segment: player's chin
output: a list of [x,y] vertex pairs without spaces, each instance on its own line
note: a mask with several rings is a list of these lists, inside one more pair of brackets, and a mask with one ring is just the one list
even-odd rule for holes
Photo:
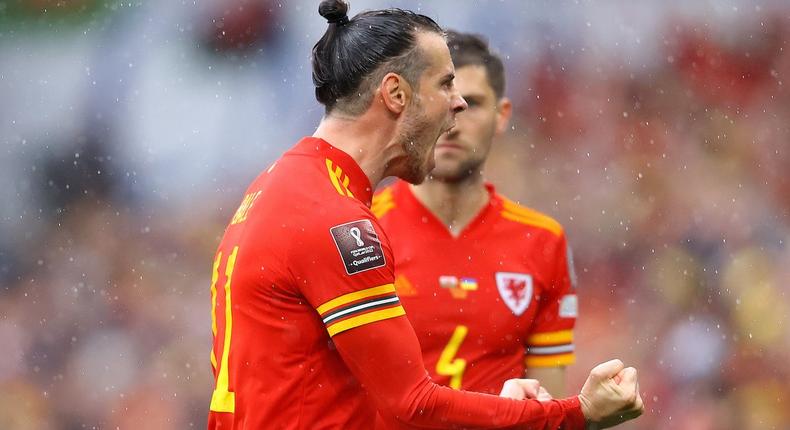
[[434,155],[436,167],[440,167],[446,169],[450,169],[462,165],[468,159],[468,155],[463,150],[456,147],[437,147]]
[[467,179],[470,175],[470,170],[464,167],[463,163],[451,163],[446,160],[438,159],[436,167],[430,172],[430,179],[450,183],[457,183]]
[[435,165],[430,174],[434,176],[449,177],[456,176],[461,169],[463,164],[461,159],[459,157],[448,154],[437,154],[435,161]]

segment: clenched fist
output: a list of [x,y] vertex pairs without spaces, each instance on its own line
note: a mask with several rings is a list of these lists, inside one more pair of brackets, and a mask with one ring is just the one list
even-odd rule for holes
[[593,368],[579,395],[582,411],[588,421],[590,430],[608,428],[637,417],[643,413],[644,405],[639,392],[636,369],[629,367],[625,368],[621,360],[615,359],[598,365]]
[[499,396],[518,400],[533,399],[544,401],[552,400],[553,397],[549,394],[547,390],[541,386],[539,381],[535,379],[510,379],[505,382]]

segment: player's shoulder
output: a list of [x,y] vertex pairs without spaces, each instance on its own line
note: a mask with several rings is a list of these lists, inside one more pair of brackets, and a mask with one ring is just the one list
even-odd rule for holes
[[341,224],[362,220],[368,220],[378,226],[378,220],[366,205],[362,202],[353,197],[347,196],[334,196],[330,194],[323,194],[323,201],[316,201],[316,205],[311,209],[309,209],[309,214],[302,214],[306,219],[305,231],[314,231],[317,229],[323,229]]
[[265,204],[268,224],[266,228],[271,228],[273,222],[294,236],[308,236],[319,231],[325,231],[334,226],[362,219],[374,219],[366,205],[354,191],[353,180],[329,158],[321,158],[298,153],[286,153],[264,173],[259,183],[264,189]]
[[358,211],[360,206],[365,207],[355,196],[353,183],[354,179],[337,163],[329,157],[291,150],[273,165],[270,171],[273,180],[279,184],[287,204],[302,206],[309,210],[300,212],[300,214],[331,213],[346,211]]
[[367,219],[375,225],[378,221],[366,203],[361,200],[359,196],[352,192],[348,178],[342,174],[335,178],[334,173],[321,172],[319,179],[314,182],[310,190],[303,191],[302,198],[305,203],[295,216],[303,217],[307,221],[304,226],[305,231],[321,230],[343,224]]
[[563,225],[552,217],[532,208],[523,205],[502,195],[496,194],[501,203],[499,213],[502,219],[506,222],[514,223],[521,228],[532,229],[537,229],[548,232],[557,237],[563,237],[564,233]]

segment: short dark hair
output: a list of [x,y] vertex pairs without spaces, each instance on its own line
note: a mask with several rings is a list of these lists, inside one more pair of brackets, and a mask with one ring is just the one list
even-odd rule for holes
[[348,114],[359,115],[369,107],[372,100],[373,91],[386,73],[393,72],[402,76],[417,89],[420,76],[427,65],[426,59],[416,46],[417,33],[421,31],[444,34],[442,28],[429,17],[402,9],[371,10],[359,13],[351,19],[347,19],[348,4],[341,0],[323,0],[319,6],[319,13],[329,21],[329,27],[312,49],[313,81],[318,102],[324,105],[327,114],[337,108]]
[[491,51],[489,47],[488,42],[484,37],[476,34],[458,32],[448,29],[447,34],[448,45],[453,62],[456,69],[466,66],[481,66],[485,68],[488,82],[498,99],[504,97],[505,85],[505,78],[503,62],[499,56]]

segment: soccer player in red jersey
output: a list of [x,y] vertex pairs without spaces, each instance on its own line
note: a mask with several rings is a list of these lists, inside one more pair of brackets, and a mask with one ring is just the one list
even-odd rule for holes
[[388,428],[451,427],[480,428],[583,429],[588,424],[608,427],[639,415],[643,409],[635,371],[615,359],[594,368],[579,395],[560,400],[538,401],[535,387],[515,381],[525,401],[455,390],[433,383],[424,368],[418,341],[395,292],[392,251],[388,240],[369,208],[373,187],[388,175],[418,183],[433,167],[433,150],[438,137],[453,127],[454,115],[467,107],[453,84],[454,69],[441,28],[428,17],[397,9],[367,11],[349,19],[345,2],[324,0],[318,8],[330,26],[313,49],[313,76],[318,101],[324,105],[327,113],[312,137],[304,138],[252,182],[228,226],[215,256],[211,283],[213,345],[211,359],[215,380],[208,421],[208,429],[371,429],[378,409]]
[[374,196],[372,208],[389,238],[395,257],[396,288],[421,343],[425,363],[434,381],[454,388],[498,394],[504,380],[525,377],[537,379],[553,395],[563,395],[565,390],[565,366],[574,360],[572,332],[577,312],[577,301],[569,252],[562,226],[550,217],[516,203],[499,194],[483,179],[482,170],[495,136],[505,131],[511,114],[511,103],[504,95],[505,78],[502,60],[490,51],[486,41],[476,35],[448,32],[448,43],[456,70],[456,85],[469,108],[459,115],[454,129],[440,138],[436,147],[436,166],[424,184],[416,186],[399,181]]

